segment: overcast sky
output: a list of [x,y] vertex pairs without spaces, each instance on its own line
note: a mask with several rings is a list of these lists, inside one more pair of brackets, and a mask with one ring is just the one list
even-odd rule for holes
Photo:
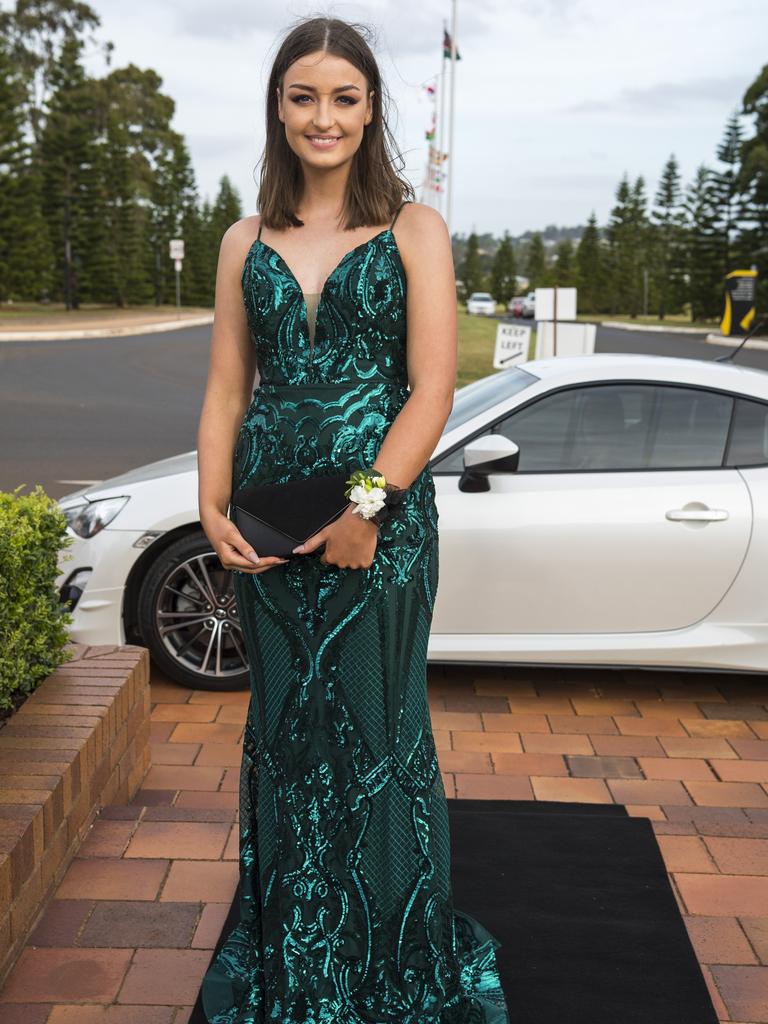
[[[459,0],[456,38],[461,57],[456,66],[455,169],[452,229],[518,233],[550,224],[582,224],[594,208],[601,223],[607,218],[620,175],[644,175],[652,194],[665,159],[674,151],[687,181],[701,162],[712,162],[725,122],[768,58],[768,0],[499,0]],[[201,194],[214,196],[220,176],[228,174],[242,195],[245,213],[256,212],[255,168],[263,145],[264,95],[269,68],[284,30],[298,17],[327,14],[370,25],[376,33],[375,50],[396,109],[391,126],[406,159],[406,171],[421,201],[431,109],[424,88],[440,72],[443,18],[450,18],[451,0],[386,0],[318,6],[298,0],[129,0],[97,0],[93,5],[103,21],[98,38],[115,43],[113,67],[132,63],[157,70],[177,107],[173,126],[187,138]],[[103,64],[89,60],[91,72],[102,72]]]

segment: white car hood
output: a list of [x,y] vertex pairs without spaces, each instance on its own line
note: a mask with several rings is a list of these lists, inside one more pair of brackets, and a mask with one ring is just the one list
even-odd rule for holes
[[197,472],[197,451],[192,451],[149,463],[70,493],[60,498],[59,502],[68,501],[82,496],[89,500],[97,500],[103,497],[113,495],[116,489],[146,482],[150,480],[193,472]]

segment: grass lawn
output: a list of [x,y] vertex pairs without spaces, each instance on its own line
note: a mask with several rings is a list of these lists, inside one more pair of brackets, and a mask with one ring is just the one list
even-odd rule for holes
[[[110,304],[84,303],[79,309],[67,311],[63,303],[42,303],[18,302],[14,303],[0,303],[0,329],[28,329],[49,327],[53,329],[86,327],[92,322],[99,326],[106,323],[134,320],[146,320],[155,317],[162,319],[175,318],[180,314],[175,304],[157,305],[153,304],[131,305],[122,309]],[[182,306],[180,312],[182,317],[211,313],[212,309]]]
[[685,327],[696,328],[706,331],[714,331],[719,330],[720,320],[693,321],[686,314],[674,314],[666,316],[663,320],[653,315],[639,315],[633,318],[625,314],[609,315],[603,314],[591,315],[578,315],[576,319],[591,322],[614,321],[639,324],[657,327]]
[[167,307],[151,305],[132,305],[122,310],[111,304],[82,304],[79,309],[67,311],[63,303],[47,303],[15,302],[13,303],[0,303],[0,320],[22,321],[28,317],[36,318],[47,316],[68,316],[74,319],[102,316],[106,313],[118,316],[125,312],[155,311],[157,309],[170,309],[175,307]]
[[[457,387],[461,387],[479,378],[499,371],[495,370],[492,362],[498,321],[489,317],[474,315],[468,316],[463,305],[458,306],[458,334],[459,338],[458,355]],[[535,327],[532,331],[528,358],[532,360],[535,349]],[[522,324],[533,324],[530,320],[522,320]],[[503,311],[500,305],[498,311]]]

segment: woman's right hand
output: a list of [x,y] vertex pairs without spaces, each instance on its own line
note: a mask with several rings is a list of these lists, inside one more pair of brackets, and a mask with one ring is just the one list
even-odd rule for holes
[[245,539],[229,517],[218,512],[212,519],[207,519],[202,524],[206,536],[214,548],[223,567],[228,570],[238,570],[245,573],[256,574],[263,572],[279,564],[286,564],[289,559],[272,556],[259,557],[253,548]]

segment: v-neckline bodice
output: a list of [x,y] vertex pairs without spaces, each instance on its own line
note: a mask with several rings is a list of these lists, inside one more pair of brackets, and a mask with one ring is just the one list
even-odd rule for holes
[[[348,259],[359,251],[386,235],[393,234],[391,227],[387,227],[348,251],[343,255],[327,277],[320,291],[316,293],[307,293],[323,296],[329,284]],[[254,240],[254,245],[258,244],[267,249],[276,257],[301,294],[304,292],[296,276],[283,256],[268,243],[259,237]]]
[[300,297],[302,322],[305,329],[311,359],[314,353],[314,341],[309,334],[309,312],[306,298],[307,294],[317,295],[317,301],[315,305],[315,326],[316,328],[329,286],[348,260],[362,250],[366,249],[383,238],[390,237],[402,264],[402,257],[391,225],[349,250],[343,255],[327,277],[319,293],[305,293],[290,266],[281,254],[258,235],[253,242],[246,257],[243,269],[243,278],[252,252],[259,246],[273,255],[276,261],[294,286]]

